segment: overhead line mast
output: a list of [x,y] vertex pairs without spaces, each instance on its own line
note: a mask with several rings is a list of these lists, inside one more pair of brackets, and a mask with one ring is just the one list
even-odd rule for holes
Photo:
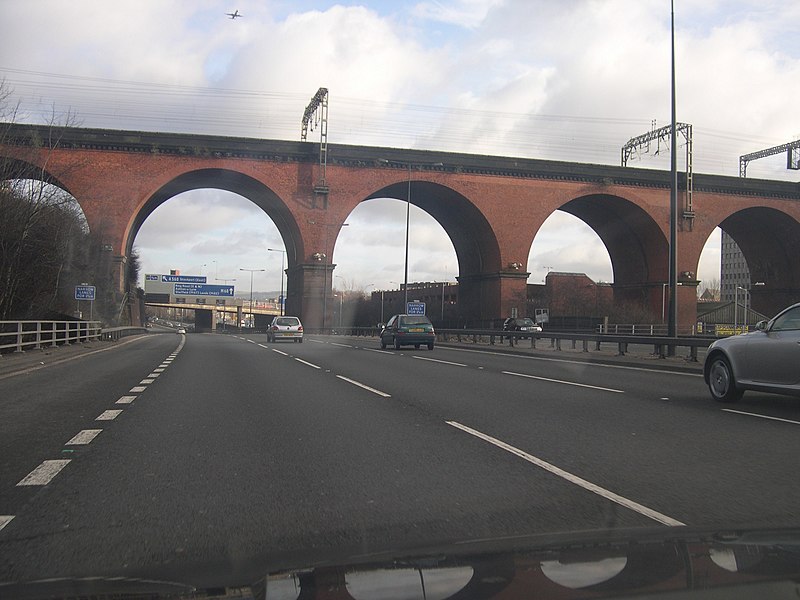
[[319,88],[305,109],[302,119],[301,141],[306,141],[309,128],[312,132],[316,126],[320,128],[319,175],[317,183],[314,187],[315,194],[324,196],[324,203],[327,207],[327,196],[329,189],[326,178],[327,154],[328,97],[328,88]]
[[787,152],[787,169],[794,170],[800,170],[800,138],[796,141],[740,156],[739,165],[739,173],[740,177],[746,177],[747,164],[752,160]]

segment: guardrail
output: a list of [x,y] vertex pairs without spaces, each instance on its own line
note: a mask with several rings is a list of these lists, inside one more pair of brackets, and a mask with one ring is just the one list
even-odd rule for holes
[[698,349],[706,349],[714,340],[709,338],[697,337],[677,337],[642,335],[587,334],[554,332],[503,332],[495,330],[437,330],[437,339],[447,341],[453,336],[458,342],[466,338],[477,344],[483,340],[490,345],[502,344],[505,339],[511,346],[518,345],[520,341],[528,339],[531,348],[536,348],[538,341],[549,342],[550,347],[561,351],[563,342],[569,342],[574,350],[580,342],[583,352],[589,352],[589,346],[593,345],[595,350],[600,350],[603,344],[616,346],[618,356],[623,356],[627,353],[629,345],[645,345],[653,347],[653,353],[660,358],[675,356],[678,348],[688,348],[687,359],[694,362],[698,361]]
[[0,352],[12,350],[20,352],[28,348],[37,348],[82,342],[99,339],[101,334],[101,323],[97,321],[43,321],[25,320],[23,321],[0,321]]
[[115,341],[123,337],[147,332],[145,327],[122,327],[103,329],[100,321],[44,321],[24,320],[22,321],[0,321],[0,352],[21,352],[27,349],[32,349],[99,340]]
[[[680,336],[676,337],[645,335],[627,335],[574,333],[564,332],[530,332],[477,329],[436,329],[437,341],[446,342],[452,340],[459,342],[469,341],[474,344],[501,345],[506,342],[512,347],[525,340],[535,349],[539,343],[549,343],[550,347],[556,350],[562,350],[562,346],[565,342],[571,344],[571,349],[578,349],[578,343],[584,352],[589,352],[592,345],[597,352],[605,345],[613,345],[620,357],[628,353],[628,345],[644,345],[653,347],[653,354],[661,358],[675,356],[679,347],[688,349],[687,360],[698,362],[698,350],[707,348],[715,339],[695,336]],[[380,330],[374,327],[350,327],[346,328],[328,330],[324,333],[364,337],[378,337]]]

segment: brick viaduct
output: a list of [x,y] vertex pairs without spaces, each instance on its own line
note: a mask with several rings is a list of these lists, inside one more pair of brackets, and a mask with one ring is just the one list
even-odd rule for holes
[[[502,157],[329,144],[323,188],[318,143],[75,128],[52,129],[44,126],[7,125],[0,155],[11,159],[16,175],[29,178],[32,171],[70,192],[80,203],[90,228],[101,231],[117,257],[119,289],[125,289],[123,266],[141,225],[157,206],[179,193],[198,188],[221,188],[247,197],[269,215],[281,233],[287,253],[287,313],[300,315],[309,328],[322,325],[323,289],[327,290],[330,311],[333,250],[339,229],[359,203],[372,198],[405,198],[410,189],[411,202],[433,216],[450,236],[459,262],[459,305],[462,316],[474,322],[506,316],[515,308],[524,315],[527,273],[525,267],[535,235],[548,216],[559,208],[587,222],[604,242],[612,262],[615,301],[636,301],[661,314],[663,284],[668,283],[669,207],[669,173],[663,171]],[[683,330],[696,319],[696,275],[702,248],[715,227],[720,226],[738,242],[749,265],[753,282],[752,307],[768,315],[800,299],[800,183],[794,183],[694,174],[691,207],[687,207],[685,190],[679,197],[686,210],[680,217],[677,238],[679,329]]]

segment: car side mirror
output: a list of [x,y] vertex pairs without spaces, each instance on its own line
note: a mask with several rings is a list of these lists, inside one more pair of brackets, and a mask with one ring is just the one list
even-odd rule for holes
[[756,331],[766,331],[768,326],[768,321],[764,320],[760,320],[755,326]]
[[377,328],[381,330],[385,329],[385,324],[383,323],[378,323],[377,326]]

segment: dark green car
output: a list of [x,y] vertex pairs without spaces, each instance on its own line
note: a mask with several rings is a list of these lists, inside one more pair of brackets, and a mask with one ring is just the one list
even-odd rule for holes
[[385,348],[389,345],[393,345],[395,349],[400,349],[404,345],[413,345],[417,349],[424,344],[430,350],[434,350],[435,332],[432,324],[426,315],[413,315],[401,314],[392,316],[380,334],[380,340],[381,348]]

